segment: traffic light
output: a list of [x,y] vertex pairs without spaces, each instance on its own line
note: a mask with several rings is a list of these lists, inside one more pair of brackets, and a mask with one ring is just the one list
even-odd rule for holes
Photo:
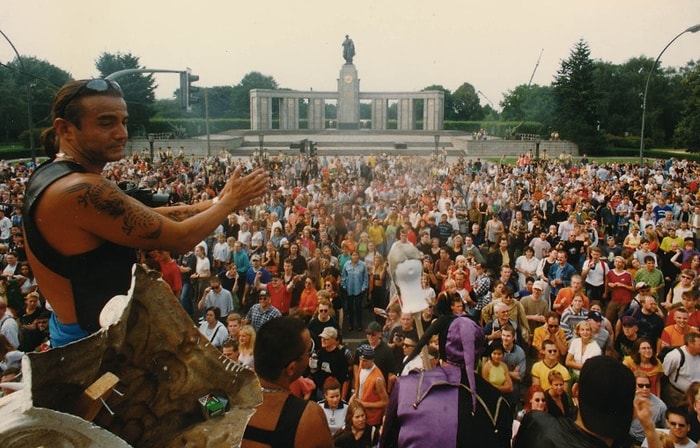
[[306,154],[307,144],[308,139],[304,139],[300,141],[300,147],[299,147],[301,155],[302,154]]
[[315,142],[311,141],[310,143],[309,141],[309,153],[310,157],[315,157],[317,154],[317,142]]
[[186,71],[180,72],[180,84],[181,104],[182,108],[191,111],[191,103],[197,102],[200,99],[195,94],[199,91],[199,87],[193,86],[192,83],[199,80],[199,76],[191,74],[191,69],[187,67]]

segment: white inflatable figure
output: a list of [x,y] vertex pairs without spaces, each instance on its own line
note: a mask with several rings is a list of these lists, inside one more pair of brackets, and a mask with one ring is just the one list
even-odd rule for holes
[[414,246],[410,243],[403,243],[398,241],[393,244],[388,256],[388,260],[390,273],[395,285],[398,289],[402,305],[402,312],[414,314],[419,312],[428,307],[428,304],[421,286],[421,278],[423,271],[422,253]]

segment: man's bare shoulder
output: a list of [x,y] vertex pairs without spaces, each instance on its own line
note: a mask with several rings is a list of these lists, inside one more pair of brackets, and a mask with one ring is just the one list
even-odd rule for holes
[[310,401],[306,407],[299,423],[295,440],[295,447],[314,448],[333,448],[333,442],[324,411],[316,402]]
[[[131,247],[139,247],[145,242],[155,240],[162,232],[163,218],[124,193],[116,184],[98,174],[86,173],[74,173],[58,180],[46,188],[37,206],[35,215],[40,229],[49,243],[60,250],[70,252],[69,248],[75,248],[76,242],[67,245],[66,238],[84,242],[84,246],[80,250],[90,249],[104,240]],[[63,226],[51,226],[57,222],[62,222]]]
[[100,209],[105,209],[107,205],[123,204],[127,198],[114,183],[97,174],[91,173],[72,173],[56,181],[46,188],[42,196],[42,207],[59,209],[67,206],[71,207],[86,208],[90,206],[100,206]]

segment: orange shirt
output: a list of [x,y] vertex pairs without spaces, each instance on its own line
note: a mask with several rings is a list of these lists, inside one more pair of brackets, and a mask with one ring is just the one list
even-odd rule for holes
[[315,289],[304,288],[301,293],[299,305],[299,309],[304,312],[308,316],[313,316],[314,312],[315,312],[318,305],[317,290]]
[[[362,387],[362,393],[360,399],[362,401],[373,402],[380,401],[381,397],[377,392],[375,385],[378,380],[384,381],[383,375],[380,369],[375,365],[363,384]],[[381,423],[384,410],[377,408],[365,408],[366,416],[366,424],[374,426]]]
[[680,332],[675,325],[669,325],[664,328],[660,339],[671,346],[679,347],[684,345],[684,337],[686,333],[691,332],[697,332],[694,328],[690,327],[685,333]]
[[[565,309],[569,307],[574,296],[574,293],[571,287],[566,287],[561,289],[558,293],[554,302],[554,304],[561,304],[560,308],[554,310],[561,315]],[[579,294],[583,299],[583,308],[589,309],[589,300],[582,290]]]

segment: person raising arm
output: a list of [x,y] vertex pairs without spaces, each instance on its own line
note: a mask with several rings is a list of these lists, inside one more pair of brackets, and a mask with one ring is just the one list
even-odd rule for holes
[[102,79],[70,81],[60,89],[52,106],[52,126],[42,134],[42,141],[50,161],[39,167],[29,180],[24,208],[27,256],[43,293],[55,311],[50,323],[53,347],[57,347],[81,338],[99,329],[98,316],[106,302],[115,295],[126,294],[130,286],[132,265],[136,260],[134,249],[158,249],[184,253],[201,241],[232,212],[255,202],[267,189],[268,177],[260,168],[244,177],[238,167],[215,199],[193,205],[152,209],[126,194],[117,185],[100,175],[107,164],[124,158],[127,139],[128,112],[121,89],[115,81]]

